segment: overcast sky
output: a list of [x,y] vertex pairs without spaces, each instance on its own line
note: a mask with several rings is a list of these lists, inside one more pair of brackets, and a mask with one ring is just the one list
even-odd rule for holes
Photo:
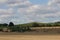
[[35,22],[51,22],[60,21],[60,0],[0,0],[0,23],[9,23],[10,21],[15,23],[16,24],[24,23]]

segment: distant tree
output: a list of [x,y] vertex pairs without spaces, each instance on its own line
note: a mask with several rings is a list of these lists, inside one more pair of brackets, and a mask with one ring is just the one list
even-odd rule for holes
[[34,22],[33,25],[33,27],[39,27],[39,24]]
[[27,27],[22,27],[22,32],[29,31],[31,30],[30,27],[26,26]]
[[27,27],[27,31],[30,31],[31,30],[30,27]]
[[6,23],[2,24],[0,24],[0,28],[2,26],[8,26],[8,24]]
[[6,23],[4,23],[3,26],[8,26],[8,24]]
[[12,27],[14,26],[10,27],[13,33],[14,32],[17,31],[15,32],[19,31],[19,27],[16,26]]
[[10,21],[9,26],[14,26],[14,24],[15,23],[11,22]]
[[9,29],[11,30],[15,29],[14,24],[13,22],[10,22],[8,26]]

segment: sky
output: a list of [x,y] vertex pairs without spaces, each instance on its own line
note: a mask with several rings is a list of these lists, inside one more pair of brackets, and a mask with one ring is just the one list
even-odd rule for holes
[[60,0],[0,0],[0,23],[7,23],[12,22],[16,24],[19,24],[33,22],[55,22],[60,21]]

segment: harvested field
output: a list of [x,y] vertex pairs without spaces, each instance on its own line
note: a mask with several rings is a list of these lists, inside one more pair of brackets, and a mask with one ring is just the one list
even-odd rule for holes
[[0,35],[0,40],[60,40],[60,35]]
[[[60,28],[47,28],[45,27],[45,28],[31,28],[36,31],[30,31],[30,32],[0,32],[0,40],[60,40],[60,33],[59,32],[60,32]],[[59,31],[59,32],[58,31]]]

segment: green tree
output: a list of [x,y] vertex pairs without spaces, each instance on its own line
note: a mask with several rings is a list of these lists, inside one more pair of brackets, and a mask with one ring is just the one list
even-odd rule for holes
[[39,24],[34,22],[32,26],[35,27],[39,27]]
[[15,23],[11,22],[10,21],[9,26],[14,26],[14,24]]

